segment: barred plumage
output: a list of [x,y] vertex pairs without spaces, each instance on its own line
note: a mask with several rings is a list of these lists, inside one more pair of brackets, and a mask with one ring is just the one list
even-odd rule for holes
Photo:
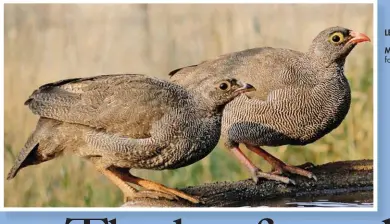
[[[222,138],[226,141],[226,146],[235,152],[252,173],[253,177],[257,182],[258,176],[266,176],[247,159],[243,157],[238,145],[243,142],[251,150],[265,158],[280,174],[284,171],[297,173],[310,177],[314,177],[311,173],[285,164],[260,148],[261,146],[304,145],[313,142],[327,134],[340,125],[347,114],[351,101],[351,94],[349,85],[343,70],[346,57],[359,42],[370,41],[366,35],[340,27],[332,27],[321,31],[313,41],[308,52],[301,52],[285,49],[266,47],[245,50],[220,56],[213,60],[205,61],[197,65],[174,70],[170,74],[172,82],[185,86],[199,79],[203,79],[207,76],[232,77],[254,84],[257,90],[235,99],[226,105],[223,113],[222,128]],[[292,180],[275,175],[266,177],[292,184]],[[339,42],[332,42],[331,35],[340,35]]]
[[[169,82],[141,75],[129,74],[121,75],[107,75],[85,78],[63,80],[42,86],[31,95],[25,104],[29,106],[33,113],[41,117],[35,130],[22,150],[9,174],[7,179],[12,179],[21,168],[53,159],[63,152],[72,152],[93,162],[96,167],[122,189],[127,196],[132,196],[135,190],[129,187],[125,182],[130,182],[154,190],[158,190],[184,198],[197,203],[197,199],[172,189],[132,176],[129,172],[130,168],[153,169],[173,169],[192,164],[209,154],[218,142],[220,136],[222,111],[223,106],[237,96],[244,92],[253,90],[252,86],[233,79],[214,77],[192,83],[193,87],[185,88]],[[222,89],[218,86],[222,83],[228,87]]]

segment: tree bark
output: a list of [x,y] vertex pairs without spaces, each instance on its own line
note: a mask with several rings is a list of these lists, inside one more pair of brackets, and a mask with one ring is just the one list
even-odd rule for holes
[[186,193],[198,197],[202,200],[203,204],[194,205],[183,200],[167,200],[163,198],[155,198],[141,197],[126,203],[121,207],[229,207],[252,206],[263,206],[261,205],[272,206],[282,199],[306,196],[313,197],[321,196],[344,195],[353,194],[353,192],[365,192],[372,193],[373,189],[373,160],[357,160],[355,161],[344,161],[325,164],[306,168],[316,175],[318,181],[295,175],[289,176],[296,181],[296,185],[289,185],[267,180],[261,180],[256,185],[251,179],[235,182],[220,182],[189,187],[180,190]]

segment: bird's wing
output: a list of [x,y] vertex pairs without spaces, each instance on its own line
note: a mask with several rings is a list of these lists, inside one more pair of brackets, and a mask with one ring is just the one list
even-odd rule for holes
[[197,73],[201,71],[203,72],[203,68],[207,68],[209,72],[221,72],[221,70],[225,70],[230,69],[239,62],[243,62],[252,60],[265,52],[274,51],[276,48],[266,47],[261,47],[259,48],[253,48],[235,52],[223,54],[211,59],[202,61],[200,63],[175,69],[171,71],[168,75],[172,78],[176,75],[180,75],[184,73],[189,73],[193,72]]
[[262,47],[260,48],[254,48],[245,50],[222,55],[214,59],[201,62],[200,64],[185,67],[174,70],[169,73],[171,81],[184,86],[191,85],[194,79],[204,79],[208,76],[219,76],[234,77],[245,82],[250,83],[258,90],[245,94],[262,100],[266,100],[267,96],[275,89],[282,89],[294,82],[298,80],[297,75],[299,74],[294,67],[290,60],[299,60],[303,53],[286,49],[273,48],[269,47]]
[[200,63],[188,66],[181,67],[173,70],[168,73],[168,77],[169,76],[172,78],[174,75],[179,74],[190,73],[191,71],[195,71],[201,67],[209,67],[223,60],[225,60],[239,52],[233,52],[235,53],[224,54],[212,59],[201,61]]
[[128,75],[107,75],[85,78],[69,79],[47,84],[34,91],[25,104],[36,114],[41,116],[66,122],[80,124],[92,127],[96,129],[103,129],[107,132],[124,135],[133,138],[145,138],[150,137],[150,130],[153,123],[158,120],[176,103],[180,100],[180,97],[186,97],[185,92],[180,88],[167,82],[141,75],[126,74]]

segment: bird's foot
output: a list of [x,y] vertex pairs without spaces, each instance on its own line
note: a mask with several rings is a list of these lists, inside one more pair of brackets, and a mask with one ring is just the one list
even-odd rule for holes
[[306,163],[300,166],[294,166],[288,165],[283,162],[266,151],[260,147],[255,146],[246,144],[247,148],[254,152],[265,159],[273,168],[273,171],[268,174],[273,175],[279,175],[285,173],[297,174],[298,175],[308,177],[306,178],[317,180],[317,177],[311,172],[304,169],[305,168],[313,167],[315,165],[310,163]]
[[158,197],[163,197],[170,200],[178,200],[183,199],[195,204],[202,203],[199,199],[195,197],[184,193],[184,192],[171,188],[166,187],[162,185],[156,183],[156,184],[161,186],[159,186],[155,188],[154,187],[150,188],[145,188],[151,190],[149,191],[144,191],[150,193],[150,195],[154,195],[153,194]]
[[119,172],[113,169],[114,170],[108,169],[104,169],[98,168],[98,170],[110,180],[123,192],[124,198],[124,203],[125,203],[131,199],[137,192],[137,190],[122,179],[122,174]]
[[127,201],[125,202],[141,198],[161,199],[163,199],[161,198],[174,201],[172,200],[179,200],[179,198],[175,195],[161,192],[157,191],[147,190],[141,190],[143,191],[138,191],[138,192],[132,195],[125,197]]
[[260,169],[256,167],[252,170],[251,171],[252,179],[253,179],[255,183],[257,183],[259,182],[259,178],[281,182],[287,184],[291,184],[295,185],[296,184],[295,181],[287,177],[286,177],[271,173],[267,173],[260,170]]
[[127,181],[138,185],[148,190],[160,192],[166,195],[172,195],[178,198],[184,199],[191,202],[195,204],[201,203],[201,201],[193,196],[187,194],[183,192],[176,189],[170,188],[158,183],[148,180],[133,176],[134,175],[128,174],[127,173],[126,179]]
[[306,163],[299,166],[294,166],[288,165],[282,162],[281,162],[274,165],[274,170],[270,173],[274,175],[279,175],[284,173],[288,173],[295,174],[306,177],[313,180],[317,181],[317,177],[311,172],[305,169],[309,168],[314,167],[314,164],[310,163]]
[[134,198],[138,191],[130,185],[126,183],[123,183],[123,186],[121,188],[124,198],[124,203],[128,202],[129,201],[133,199],[131,198]]

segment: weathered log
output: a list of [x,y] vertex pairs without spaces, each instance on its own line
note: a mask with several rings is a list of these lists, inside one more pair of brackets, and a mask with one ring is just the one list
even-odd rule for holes
[[288,176],[296,181],[296,185],[289,185],[267,180],[261,180],[256,185],[251,179],[235,182],[220,182],[185,188],[181,190],[191,195],[197,196],[202,200],[203,204],[194,205],[182,200],[167,200],[163,198],[151,198],[141,197],[126,203],[121,207],[192,207],[196,206],[207,207],[226,207],[249,206],[258,206],[265,205],[272,206],[272,202],[285,198],[294,198],[302,196],[312,196],[335,195],[342,194],[346,195],[355,192],[373,192],[373,160],[359,160],[355,161],[345,161],[329,163],[310,167],[306,169],[314,173],[318,181],[295,175]]

